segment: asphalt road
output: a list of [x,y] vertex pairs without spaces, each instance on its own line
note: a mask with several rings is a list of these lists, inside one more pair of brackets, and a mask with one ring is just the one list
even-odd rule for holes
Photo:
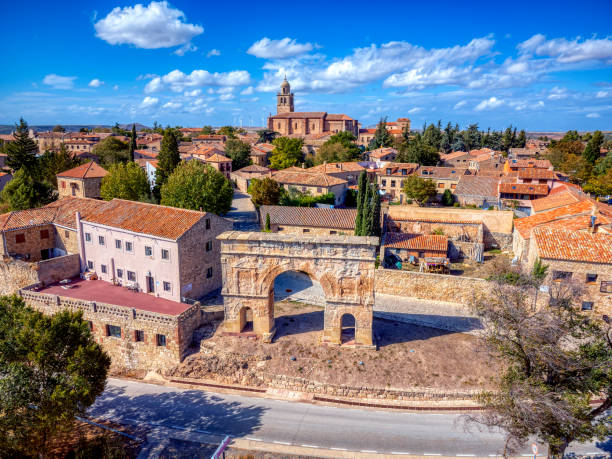
[[[141,422],[183,430],[187,429],[239,438],[252,439],[280,444],[304,446],[354,451],[365,451],[383,453],[406,453],[423,455],[468,456],[494,456],[502,450],[503,440],[501,433],[481,432],[474,428],[466,432],[460,414],[433,414],[379,411],[325,406],[303,403],[190,390],[115,379],[109,379],[106,390],[89,412],[92,417],[111,419],[128,423]],[[603,444],[580,444],[571,449],[579,454],[598,454],[604,457],[612,457],[612,438]],[[531,456],[529,448],[521,453]]]

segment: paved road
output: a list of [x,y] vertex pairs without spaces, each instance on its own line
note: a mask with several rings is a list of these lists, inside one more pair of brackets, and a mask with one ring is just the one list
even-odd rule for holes
[[[442,414],[403,413],[332,407],[252,397],[248,397],[174,388],[124,380],[110,379],[105,392],[95,403],[90,412],[93,417],[112,419],[129,423],[157,423],[180,431],[186,429],[276,443],[354,451],[375,451],[381,453],[403,453],[435,455],[474,455],[481,456],[496,455],[502,449],[502,434],[476,431],[465,432],[458,414]],[[573,450],[581,454],[598,453],[605,457],[612,451],[612,438],[607,443],[607,452],[593,444],[580,445]]]
[[249,195],[236,189],[234,193],[231,210],[224,216],[234,222],[234,230],[245,231],[259,231],[259,225],[257,219],[257,213]]

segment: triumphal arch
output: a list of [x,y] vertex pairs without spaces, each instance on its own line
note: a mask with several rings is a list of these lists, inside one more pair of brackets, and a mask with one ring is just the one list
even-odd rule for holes
[[297,271],[305,273],[320,283],[325,295],[324,327],[321,339],[324,343],[341,344],[342,317],[351,314],[355,320],[355,345],[372,346],[372,321],[373,315],[375,262],[378,239],[374,237],[343,236],[339,235],[315,236],[258,232],[244,232],[230,231],[217,236],[221,243],[221,258],[223,281],[222,291],[225,315],[224,331],[230,333],[240,333],[246,325],[246,309],[252,310],[253,322],[253,332],[264,341],[271,342],[275,331],[274,306],[274,280],[280,274],[287,271]]

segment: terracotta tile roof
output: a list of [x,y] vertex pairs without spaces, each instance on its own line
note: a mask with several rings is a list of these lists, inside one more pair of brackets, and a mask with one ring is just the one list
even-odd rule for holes
[[511,193],[515,194],[536,195],[546,196],[548,193],[548,188],[546,184],[531,184],[509,183],[500,183],[499,188],[500,193]]
[[[417,163],[405,163],[387,162],[382,165],[380,169],[376,170],[378,175],[391,176],[404,176],[412,174],[419,166]],[[407,171],[404,175],[403,170]]]
[[224,156],[225,151],[215,147],[216,146],[200,146],[191,151],[191,154],[206,157],[208,157],[216,154]]
[[446,154],[441,154],[439,158],[443,161],[447,161],[464,156],[465,155],[469,155],[469,153],[461,151],[456,151]]
[[480,225],[484,224],[480,221],[470,220],[463,220],[448,218],[438,218],[420,217],[410,218],[394,217],[390,217],[390,220],[397,222],[414,222],[437,223],[453,224],[476,225]]
[[293,118],[297,119],[304,118],[323,118],[328,114],[325,112],[289,112],[287,113],[283,113],[272,116],[269,118],[276,119],[289,119]]
[[428,178],[445,179],[455,179],[459,180],[461,176],[466,175],[468,170],[464,168],[442,167],[422,166],[417,170],[417,174],[422,177]]
[[532,167],[546,169],[552,168],[552,165],[549,160],[538,160],[531,159],[527,160],[510,160],[510,168],[528,168]]
[[487,198],[491,197],[498,198],[498,190],[499,178],[495,177],[476,175],[462,175],[455,190],[455,195],[472,196],[477,196]]
[[208,214],[203,212],[118,199],[113,199],[81,219],[85,221],[144,234],[175,240],[179,238],[194,225]]
[[380,158],[389,154],[393,154],[397,155],[398,151],[397,150],[393,148],[388,148],[382,147],[377,149],[373,150],[369,153],[369,157],[372,158]]
[[81,165],[69,170],[57,174],[57,177],[85,179],[86,178],[100,178],[105,177],[109,172],[94,162],[92,161]]
[[330,163],[322,164],[305,169],[309,172],[326,173],[326,174],[344,172],[360,172],[366,169],[356,162],[338,162],[336,163]]
[[336,185],[346,184],[347,181],[333,176],[321,173],[312,173],[300,168],[289,168],[272,173],[272,178],[276,181],[283,184],[322,187],[330,187]]
[[205,158],[206,163],[207,162],[222,163],[227,162],[231,162],[231,159],[223,155],[216,153],[213,154]]
[[[138,150],[134,150],[134,152],[144,156],[147,156],[151,158],[157,158],[157,157],[159,154],[159,152],[154,152],[150,150],[142,149],[136,149]],[[180,152],[180,148],[179,146],[179,150]]]
[[223,141],[225,140],[225,136],[224,135],[220,135],[212,134],[206,135],[202,134],[204,135],[199,135],[194,139],[199,140],[214,140]]
[[31,209],[11,212],[0,215],[0,231],[6,231],[25,228],[35,226],[52,223],[54,217],[56,213],[54,209],[49,209],[44,207],[42,208]]
[[[551,228],[555,228],[576,231],[585,230],[591,228],[591,214],[587,215],[583,215],[556,220],[545,224],[546,227]],[[612,219],[602,214],[596,214],[595,226],[606,225],[612,224]]]
[[330,121],[350,120],[352,120],[354,119],[344,114],[327,114],[326,119]]
[[262,221],[265,221],[266,215],[270,215],[270,220],[271,224],[294,226],[304,226],[340,229],[353,231],[355,227],[356,209],[340,209],[305,207],[274,206],[260,206],[260,214]]
[[568,188],[565,185],[561,187],[553,187],[550,191],[548,196],[534,200],[531,203],[533,211],[537,213],[561,207],[588,199],[587,196],[581,193],[577,192],[577,190]]
[[545,227],[538,227],[533,230],[532,235],[535,239],[538,251],[539,258],[585,262],[612,264],[612,236],[607,234],[584,232],[578,232],[556,229]]
[[395,248],[417,250],[423,250],[438,251],[447,253],[448,247],[448,238],[443,235],[434,235],[412,234],[393,232],[387,232],[384,237],[384,247]]
[[527,217],[519,218],[514,220],[514,226],[524,239],[528,239],[532,228],[550,223],[558,220],[561,222],[565,221],[564,219],[568,217],[574,217],[580,215],[590,215],[593,210],[593,204],[587,200],[583,200],[585,201],[577,202],[554,209],[534,214]]
[[552,180],[556,177],[553,171],[547,169],[535,168],[522,168],[518,170],[518,175],[519,179],[541,179]]
[[5,141],[14,141],[15,139],[13,135],[11,134],[0,134],[0,140]]
[[253,164],[247,166],[233,172],[257,173],[265,173],[270,172],[270,169],[266,167]]

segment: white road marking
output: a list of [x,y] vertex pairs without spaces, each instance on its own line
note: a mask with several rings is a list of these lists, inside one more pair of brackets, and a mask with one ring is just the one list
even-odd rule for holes
[[377,451],[373,450],[361,450],[362,453],[373,453],[377,454]]
[[334,447],[330,448],[331,450],[342,451],[348,451],[348,449],[344,448],[337,448]]
[[319,446],[313,445],[302,444],[303,445],[299,445],[302,447],[313,448],[319,448]]
[[258,441],[260,442],[264,440],[256,438],[250,437],[245,437],[247,440]]
[[476,455],[474,454],[456,454],[457,457],[473,457]]
[[423,455],[428,456],[441,456],[441,453],[423,453]]
[[292,443],[288,442],[274,441],[272,442],[276,444],[287,445],[292,445]]
[[392,455],[409,455],[412,453],[408,452],[391,452]]

